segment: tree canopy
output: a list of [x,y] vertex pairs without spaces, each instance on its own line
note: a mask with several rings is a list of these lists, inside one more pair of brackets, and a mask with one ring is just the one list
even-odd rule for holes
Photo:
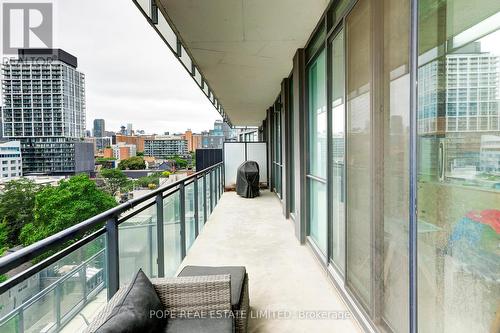
[[101,169],[100,174],[104,181],[104,189],[108,194],[112,195],[116,195],[118,191],[125,191],[129,190],[132,186],[132,182],[128,178],[121,170],[117,169]]
[[188,162],[187,160],[182,158],[178,155],[174,155],[171,159],[174,161],[178,169],[183,169],[187,168],[188,164]]
[[117,205],[117,203],[112,196],[98,189],[95,183],[87,175],[83,174],[61,181],[57,187],[48,186],[43,188],[36,194],[35,199],[34,220],[23,227],[20,235],[20,239],[23,245],[28,245],[47,237],[96,215]]
[[142,170],[146,169],[146,164],[142,156],[135,156],[127,159],[123,160],[118,164],[118,168],[122,170]]
[[0,248],[9,248],[13,246],[18,245],[18,241],[21,230],[26,224],[31,223],[34,219],[35,196],[41,187],[32,181],[22,177],[21,179],[8,182],[5,186],[4,190],[0,195],[0,234],[4,233],[4,237],[0,236]]

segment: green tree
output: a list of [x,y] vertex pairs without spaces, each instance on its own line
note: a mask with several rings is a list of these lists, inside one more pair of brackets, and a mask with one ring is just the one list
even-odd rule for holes
[[8,242],[8,238],[9,230],[6,222],[5,220],[2,222],[0,222],[0,256],[2,256],[5,251],[8,250],[9,246]]
[[123,191],[123,192],[127,191],[132,187],[132,183],[125,174],[121,170],[117,169],[102,169],[100,172],[100,177],[102,177],[104,181],[104,187],[105,191],[111,195],[116,195],[118,191]]
[[139,156],[136,156],[123,160],[119,163],[118,168],[122,170],[142,170],[146,169],[146,164],[143,158]]
[[116,206],[118,204],[113,197],[98,188],[95,183],[87,175],[81,174],[60,182],[59,185],[54,187],[50,186],[44,187],[35,197],[34,222],[25,225],[22,229],[20,239],[25,246],[45,238]]
[[25,225],[33,222],[34,220],[35,195],[40,190],[40,186],[36,185],[33,181],[23,178],[8,182],[5,186],[3,193],[0,194],[0,221],[3,229],[7,234],[6,240],[0,240],[0,248],[4,247],[8,248],[19,244],[19,237],[21,230]]
[[174,155],[171,159],[175,162],[177,168],[179,169],[183,169],[187,168],[188,164],[188,161],[182,158],[178,155]]
[[136,156],[143,157],[144,157],[144,152],[138,152],[137,151]]

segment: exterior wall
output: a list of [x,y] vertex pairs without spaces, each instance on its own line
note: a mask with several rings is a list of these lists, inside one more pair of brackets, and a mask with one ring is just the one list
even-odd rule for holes
[[187,142],[187,148],[189,152],[193,152],[195,149],[194,145],[193,144],[193,134],[191,130],[187,130],[183,136],[183,137]]
[[202,148],[202,142],[203,136],[199,134],[193,134],[192,142],[193,150],[194,151]]
[[75,173],[89,173],[93,172],[95,168],[94,149],[93,145],[91,143],[83,142],[76,142],[75,145]]
[[103,157],[106,158],[111,158],[115,157],[113,155],[113,149],[111,148],[105,148],[103,151]]
[[23,175],[22,170],[22,164],[21,145],[19,141],[9,141],[11,142],[0,143],[0,179],[1,181],[10,179],[14,177],[19,177]]
[[40,61],[38,56],[34,62],[29,56],[30,52],[20,49],[22,59],[12,60],[2,63],[3,78],[2,83],[3,94],[2,123],[4,135],[8,139],[20,141],[23,155],[23,173],[66,174],[75,173],[75,143],[85,137],[85,75],[76,69],[76,58],[60,50],[55,50],[53,55],[47,56],[47,61]]
[[210,135],[204,135],[202,138],[202,148],[207,149],[207,148],[216,149],[221,149],[223,146],[225,140],[225,136],[221,135],[212,135],[208,134]]
[[162,159],[170,157],[175,155],[184,156],[188,155],[187,141],[182,139],[157,139],[153,140],[145,140],[145,156],[151,156]]
[[145,140],[150,140],[154,139],[154,136],[133,136],[135,135],[130,136],[126,135],[118,134],[116,136],[116,143],[122,142],[128,144],[135,145],[137,148],[137,152],[144,152],[145,146]]
[[105,120],[103,119],[94,119],[93,126],[93,135],[94,137],[99,138],[105,136]]

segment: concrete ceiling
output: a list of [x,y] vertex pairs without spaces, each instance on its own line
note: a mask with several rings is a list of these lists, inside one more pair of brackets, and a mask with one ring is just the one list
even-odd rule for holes
[[180,34],[182,39],[227,113],[233,125],[258,126],[265,117],[266,110],[278,96],[282,79],[288,76],[292,68],[292,60],[295,50],[304,46],[330,0],[159,0],[161,5]]

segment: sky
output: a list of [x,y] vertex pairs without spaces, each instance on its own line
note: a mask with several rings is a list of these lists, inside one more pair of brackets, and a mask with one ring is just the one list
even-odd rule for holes
[[106,130],[118,131],[121,125],[132,123],[134,129],[144,129],[147,133],[182,132],[189,128],[197,132],[213,128],[213,122],[221,117],[184,68],[146,20],[131,0],[55,0],[55,22],[54,47],[63,49],[78,58],[78,69],[86,75],[87,129],[92,129],[93,118],[103,118],[106,122]]

